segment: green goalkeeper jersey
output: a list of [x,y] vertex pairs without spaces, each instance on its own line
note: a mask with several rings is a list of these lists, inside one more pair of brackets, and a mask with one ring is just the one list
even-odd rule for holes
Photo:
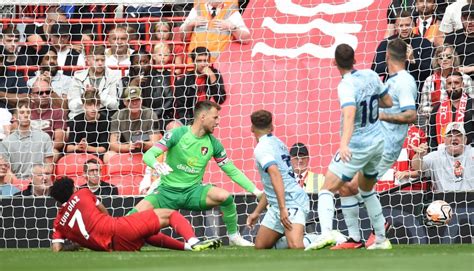
[[148,166],[153,167],[156,162],[156,157],[167,151],[166,162],[173,170],[170,174],[161,176],[161,180],[160,185],[179,188],[185,188],[202,183],[204,173],[210,159],[214,158],[220,168],[234,181],[249,192],[253,192],[255,188],[254,184],[239,170],[235,166],[228,157],[220,141],[211,134],[198,137],[193,134],[190,126],[182,126],[166,133],[160,141],[152,148],[147,151],[144,156],[144,161]]

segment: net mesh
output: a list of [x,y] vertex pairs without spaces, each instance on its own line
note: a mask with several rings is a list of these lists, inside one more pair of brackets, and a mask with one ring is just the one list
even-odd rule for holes
[[[178,125],[191,123],[194,103],[206,98],[222,105],[219,127],[214,132],[237,167],[262,189],[253,154],[255,142],[250,130],[250,113],[259,109],[267,109],[274,114],[275,134],[290,147],[299,141],[308,147],[310,176],[300,182],[311,196],[312,210],[307,225],[307,232],[319,232],[317,210],[317,193],[328,165],[339,146],[340,109],[336,90],[341,77],[333,62],[334,48],[342,42],[351,45],[356,51],[356,69],[372,68],[385,77],[385,51],[380,46],[387,37],[404,31],[395,20],[405,10],[410,12],[408,29],[415,34],[421,31],[426,39],[407,37],[413,40],[414,63],[407,66],[419,85],[418,120],[410,129],[399,159],[376,185],[386,218],[393,226],[388,235],[393,243],[433,243],[472,242],[474,221],[472,158],[469,154],[458,164],[440,162],[438,167],[430,171],[432,176],[418,177],[409,162],[415,154],[411,146],[436,141],[439,121],[431,111],[448,98],[445,75],[436,77],[442,65],[440,54],[458,54],[450,65],[463,72],[464,90],[468,97],[465,124],[468,142],[472,142],[472,102],[472,43],[469,39],[461,40],[462,26],[453,25],[458,31],[451,47],[441,45],[446,41],[442,32],[437,32],[448,3],[438,0],[436,8],[429,17],[433,30],[423,28],[421,13],[429,14],[429,4],[410,5],[413,1],[364,0],[330,1],[224,1],[214,10],[204,2],[187,0],[129,4],[118,1],[107,5],[93,1],[65,4],[42,1],[12,5],[0,4],[1,37],[0,96],[0,128],[2,160],[2,193],[0,247],[28,247],[49,246],[52,220],[58,210],[53,200],[44,196],[51,181],[62,176],[72,177],[78,185],[88,186],[98,194],[114,216],[123,215],[159,183],[159,176],[143,163],[142,154],[168,130]],[[256,206],[255,198],[229,179],[212,161],[203,180],[235,194],[241,235],[250,240],[257,232],[244,227],[246,218]],[[198,237],[226,236],[226,231],[218,208],[203,212],[184,212],[195,228]],[[435,199],[445,200],[452,207],[454,215],[448,226],[429,227],[425,225],[425,208]],[[338,202],[334,227],[347,234]],[[361,211],[361,224],[365,239],[372,229],[366,214]],[[191,52],[206,47],[212,56],[208,63]],[[133,104],[133,86],[140,88],[141,104]],[[104,182],[98,191],[93,183],[99,179]],[[20,131],[31,128],[28,138]],[[186,76],[196,72],[206,76]],[[22,110],[31,107],[31,114]],[[133,108],[141,108],[136,115]]]

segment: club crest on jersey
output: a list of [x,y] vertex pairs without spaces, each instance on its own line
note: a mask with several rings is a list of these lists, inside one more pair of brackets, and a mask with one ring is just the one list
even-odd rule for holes
[[201,153],[204,157],[208,152],[208,147],[201,147]]

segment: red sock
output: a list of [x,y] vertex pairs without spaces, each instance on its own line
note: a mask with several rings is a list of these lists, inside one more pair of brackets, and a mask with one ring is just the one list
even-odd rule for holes
[[169,225],[181,236],[187,241],[192,237],[196,237],[193,229],[191,225],[188,220],[177,211],[174,211],[170,216],[169,221]]
[[184,250],[185,248],[185,243],[177,240],[169,236],[162,233],[158,233],[146,239],[146,242],[153,246],[171,249],[176,250]]

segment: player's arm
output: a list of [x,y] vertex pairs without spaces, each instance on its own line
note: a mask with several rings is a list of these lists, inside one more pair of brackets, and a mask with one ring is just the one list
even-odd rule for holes
[[356,105],[347,105],[342,108],[343,120],[343,126],[341,139],[340,143],[339,154],[342,160],[342,161],[346,162],[350,161],[351,157],[351,152],[349,148],[349,143],[352,136],[354,130],[354,126],[356,110]]
[[148,151],[147,150],[143,156],[143,160],[149,167],[154,168],[154,166],[156,162],[156,158],[165,152],[162,149],[155,146],[153,146]]
[[267,208],[268,202],[264,193],[261,198],[258,202],[258,204],[256,208],[247,218],[246,224],[249,228],[253,228],[253,227],[256,223],[261,213]]
[[72,251],[76,251],[80,250],[81,246],[78,244],[74,242],[71,242],[68,244],[57,242],[58,243],[53,243],[51,247],[53,252],[59,252]]
[[236,183],[241,187],[247,191],[255,195],[259,198],[261,197],[263,192],[257,188],[253,182],[248,179],[246,175],[235,166],[232,161],[228,158],[225,150],[223,146],[220,141],[215,138],[216,137],[211,136],[211,143],[213,144],[214,152],[213,156],[218,165],[232,181]]
[[98,210],[103,213],[107,215],[109,215],[108,211],[107,210],[103,204],[99,202],[97,205]]
[[379,102],[378,104],[380,108],[389,108],[393,106],[393,102],[392,98],[388,93],[388,87],[385,91],[380,94],[379,98]]
[[219,165],[220,163],[218,163],[218,164],[222,170],[226,173],[226,175],[230,177],[232,181],[236,183],[241,187],[247,191],[251,193],[256,194],[257,190],[258,190],[253,182],[248,179],[246,175],[235,166],[232,161],[228,161],[223,166]]
[[273,164],[267,168],[267,173],[269,174],[274,191],[276,195],[277,200],[280,213],[280,218],[281,222],[286,229],[291,230],[292,226],[290,225],[292,224],[289,219],[288,211],[286,207],[285,196],[285,191],[282,177],[277,165]]
[[415,122],[416,120],[416,110],[414,109],[409,109],[397,114],[387,114],[383,112],[379,112],[379,118],[381,121],[385,121],[390,123],[399,124],[410,124]]

